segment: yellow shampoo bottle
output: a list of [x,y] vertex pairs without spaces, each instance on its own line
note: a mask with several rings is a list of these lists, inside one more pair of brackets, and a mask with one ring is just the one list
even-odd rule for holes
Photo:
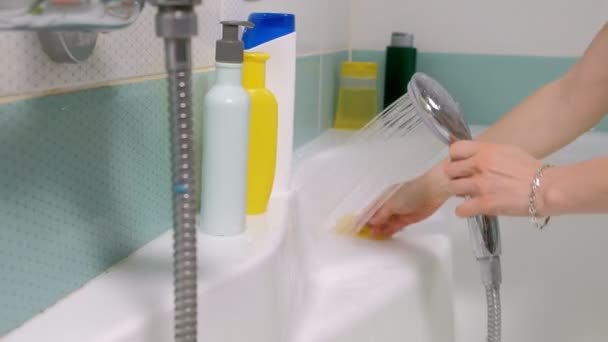
[[275,97],[265,86],[266,61],[271,57],[267,54],[256,52],[246,52],[244,56],[243,73],[243,85],[251,98],[249,148],[247,186],[247,215],[253,215],[260,214],[266,211],[272,188],[275,174],[278,128],[278,106]]

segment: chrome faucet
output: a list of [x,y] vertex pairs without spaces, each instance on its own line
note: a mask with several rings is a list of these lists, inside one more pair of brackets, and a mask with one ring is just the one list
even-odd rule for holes
[[[197,34],[197,19],[194,7],[202,0],[149,0],[159,9],[156,19],[156,34],[165,40],[166,68],[168,72],[172,150],[172,178],[174,234],[175,342],[195,342],[197,338],[197,292],[196,213],[195,168],[193,152],[193,138],[191,37]],[[38,30],[45,51],[54,61],[80,63],[90,55],[94,47],[97,32],[122,28],[134,22],[143,9],[144,0],[83,0],[79,1],[37,0],[1,0],[0,5],[0,30]]]
[[43,50],[51,60],[60,63],[82,63],[91,56],[96,44],[98,33],[123,28],[133,23],[138,18],[144,7],[144,0],[76,0],[72,1],[60,0],[1,0],[0,5],[0,30],[36,30]]
[[74,1],[42,0],[3,0],[0,4],[0,30],[12,29],[25,30],[61,30],[65,29],[72,30],[77,29],[83,31],[101,31],[121,28],[132,24],[138,17],[144,7],[144,0],[92,0],[84,1],[78,0]]

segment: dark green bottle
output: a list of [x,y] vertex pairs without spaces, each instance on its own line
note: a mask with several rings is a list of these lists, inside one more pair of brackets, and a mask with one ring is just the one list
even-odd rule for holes
[[413,34],[398,32],[393,32],[391,36],[391,45],[387,47],[386,54],[386,67],[385,76],[384,99],[384,109],[407,92],[407,85],[416,70],[416,61],[417,51],[413,44]]

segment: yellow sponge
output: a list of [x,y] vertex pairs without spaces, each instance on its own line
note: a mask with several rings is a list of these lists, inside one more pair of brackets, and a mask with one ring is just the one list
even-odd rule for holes
[[[352,222],[356,219],[356,215],[346,215],[338,221],[336,225],[336,229],[339,234],[351,235],[355,233],[349,230]],[[371,236],[370,234],[371,228],[365,225],[356,235],[357,237],[372,240],[386,240],[391,237],[383,237]]]

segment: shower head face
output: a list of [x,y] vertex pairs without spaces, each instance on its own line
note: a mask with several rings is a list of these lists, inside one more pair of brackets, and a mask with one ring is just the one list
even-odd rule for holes
[[442,85],[427,75],[419,72],[413,76],[408,85],[408,92],[412,98],[417,113],[430,130],[432,131],[447,145],[459,140],[469,140],[472,138],[469,127],[464,120],[458,105]]

